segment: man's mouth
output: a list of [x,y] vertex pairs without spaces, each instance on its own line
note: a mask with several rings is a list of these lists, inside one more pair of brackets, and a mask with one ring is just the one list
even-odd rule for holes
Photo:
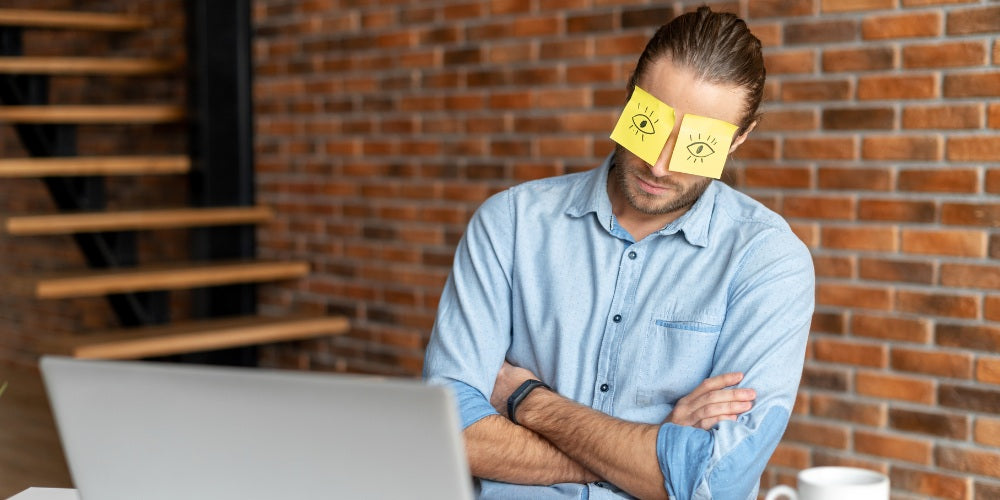
[[673,188],[670,186],[662,186],[649,182],[645,180],[640,177],[637,177],[637,180],[641,189],[647,193],[653,195],[661,195],[665,194]]

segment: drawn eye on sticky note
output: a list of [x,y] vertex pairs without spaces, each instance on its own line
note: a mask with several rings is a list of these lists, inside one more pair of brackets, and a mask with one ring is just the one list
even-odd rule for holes
[[613,131],[610,138],[633,153],[651,165],[655,163],[663,149],[674,126],[675,119],[673,109],[647,92],[636,86]]
[[668,170],[720,179],[737,126],[724,121],[696,115],[687,114],[683,117],[678,135],[677,141],[674,146]]

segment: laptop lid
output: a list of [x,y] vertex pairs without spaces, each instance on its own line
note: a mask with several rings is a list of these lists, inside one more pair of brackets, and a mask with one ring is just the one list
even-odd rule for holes
[[389,380],[366,377],[257,369],[213,367],[144,362],[95,361],[43,356],[41,368],[73,480],[83,499],[209,499],[213,500],[353,498],[378,499],[421,498],[467,500],[472,498],[472,484],[465,458],[453,396],[446,387],[429,386],[414,380]]

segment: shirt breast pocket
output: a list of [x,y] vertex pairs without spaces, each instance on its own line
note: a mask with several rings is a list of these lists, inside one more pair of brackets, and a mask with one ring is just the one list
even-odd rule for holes
[[678,399],[688,394],[711,373],[716,345],[721,331],[721,320],[702,318],[676,320],[653,318],[646,330],[642,350],[645,359],[640,360],[638,386],[636,403],[640,406],[667,404],[673,405]]

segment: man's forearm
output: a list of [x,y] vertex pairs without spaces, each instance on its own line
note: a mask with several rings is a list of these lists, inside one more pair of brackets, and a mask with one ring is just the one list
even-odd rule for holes
[[660,469],[656,451],[658,426],[623,421],[578,404],[549,391],[535,389],[518,407],[516,414],[518,422],[547,439],[570,458],[638,498],[667,498],[663,474]]
[[531,430],[517,425],[500,415],[492,415],[475,422],[464,431],[467,455],[472,475],[481,478],[526,485],[547,485],[566,482],[585,483],[600,480],[597,476],[563,453],[552,444]]

